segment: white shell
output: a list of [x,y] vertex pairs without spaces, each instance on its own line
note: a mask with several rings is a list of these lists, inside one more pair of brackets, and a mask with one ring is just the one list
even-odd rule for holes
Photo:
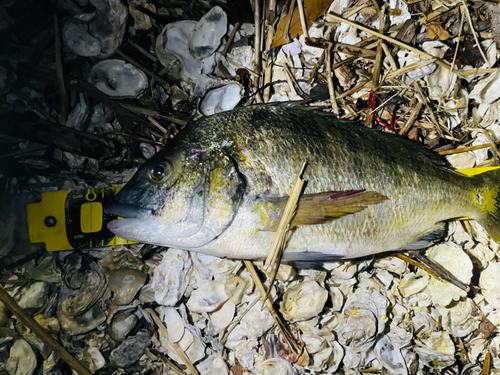
[[147,89],[148,85],[147,77],[141,70],[130,64],[118,59],[108,59],[95,64],[92,68],[89,78],[89,82],[96,86],[99,90],[113,98],[123,98],[138,97]]
[[[450,242],[431,247],[427,250],[426,254],[429,259],[442,267],[449,272],[455,277],[464,283],[468,285],[472,277],[473,264],[468,255],[457,245]],[[454,300],[456,301],[461,297],[466,297],[466,292],[447,282],[442,282],[434,278],[430,278],[427,289],[431,296],[432,302],[437,305],[446,306]]]
[[198,284],[198,289],[192,292],[187,304],[187,306],[191,312],[201,313],[204,312],[212,312],[219,308],[229,298],[225,291],[224,284],[216,281],[200,281]]
[[198,59],[203,59],[213,54],[220,45],[222,37],[226,34],[227,26],[227,15],[219,6],[215,6],[198,21],[190,35],[188,44],[191,55]]
[[191,265],[191,260],[188,252],[175,249],[169,249],[167,252],[163,253],[163,258],[160,264],[155,268],[152,279],[152,285],[151,285],[155,292],[155,301],[161,305],[168,306],[174,306],[182,297],[186,289],[190,282],[188,275]]
[[95,347],[87,347],[82,350],[82,355],[85,362],[88,366],[91,373],[93,373],[102,368],[106,365],[106,361],[103,356],[101,352]]
[[45,282],[35,282],[24,292],[21,298],[18,303],[20,307],[25,309],[40,308],[44,305],[46,301],[46,297],[49,290],[49,285]]
[[307,281],[296,285],[288,289],[283,296],[283,300],[280,305],[280,310],[286,320],[297,321],[309,319],[317,315],[322,311],[328,297],[328,292],[315,281]]
[[36,367],[37,363],[36,357],[34,352],[30,345],[23,339],[20,339],[15,341],[10,350],[8,359],[5,368],[9,375],[32,375]]
[[472,91],[469,96],[470,99],[474,99],[477,103],[486,104],[490,104],[497,100],[500,96],[500,72],[497,71],[485,78],[480,80],[474,87]]
[[349,296],[344,306],[342,313],[342,324],[337,327],[338,337],[341,344],[348,347],[355,352],[365,352],[373,346],[377,335],[383,332],[387,320],[386,311],[388,303],[387,299],[375,290],[358,290]]
[[175,343],[179,342],[182,338],[185,331],[185,327],[182,318],[175,308],[171,307],[160,307],[159,309],[160,315],[167,327],[168,334],[168,338],[170,342]]
[[492,307],[496,308],[500,308],[500,292],[499,294],[500,286],[500,263],[491,263],[486,269],[482,271],[480,277],[479,282],[479,286],[483,295],[486,300]]
[[293,375],[298,374],[289,362],[281,358],[272,358],[265,361],[258,363],[254,368],[254,373],[257,375]]
[[381,363],[385,369],[388,369],[391,374],[396,375],[407,375],[408,372],[405,361],[401,352],[391,341],[388,335],[384,335],[377,343],[375,346],[375,353],[376,357]]
[[419,269],[416,274],[411,272],[404,276],[400,282],[398,287],[400,292],[403,297],[408,297],[421,291],[426,288],[429,282],[429,274],[426,272]]
[[234,302],[230,300],[228,300],[218,309],[209,314],[209,319],[212,324],[218,328],[222,329],[228,326],[232,321],[235,315],[236,310],[236,306]]
[[200,374],[207,375],[229,375],[230,371],[227,365],[221,356],[217,354],[212,354],[202,361],[196,366]]
[[456,337],[465,337],[477,328],[480,322],[480,314],[478,314],[478,308],[470,298],[465,299],[460,301],[449,309],[450,329],[451,333]]
[[202,100],[199,108],[201,113],[206,116],[230,110],[234,108],[242,99],[244,92],[243,86],[236,82],[232,82],[223,86],[211,89],[210,89]]

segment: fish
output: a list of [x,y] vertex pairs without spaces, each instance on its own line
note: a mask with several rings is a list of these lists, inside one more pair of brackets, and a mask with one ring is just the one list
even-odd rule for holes
[[106,212],[121,217],[108,223],[108,229],[117,236],[136,242],[158,245],[234,259],[264,259],[268,254],[278,225],[295,180],[303,162],[308,162],[303,177],[307,181],[290,226],[283,259],[294,261],[320,261],[357,258],[390,251],[423,249],[443,239],[448,221],[463,217],[476,219],[496,240],[500,239],[499,189],[500,172],[494,171],[471,177],[462,175],[449,166],[445,159],[418,143],[387,132],[373,130],[302,105],[272,103],[247,106],[201,118],[190,123],[159,152],[142,165],[106,208]]

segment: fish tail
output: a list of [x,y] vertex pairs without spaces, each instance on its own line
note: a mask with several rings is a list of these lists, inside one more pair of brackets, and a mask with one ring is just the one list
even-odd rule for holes
[[475,218],[486,230],[495,241],[500,242],[500,168],[489,172],[477,175],[472,178],[475,180],[475,189],[473,190],[471,199],[479,209]]

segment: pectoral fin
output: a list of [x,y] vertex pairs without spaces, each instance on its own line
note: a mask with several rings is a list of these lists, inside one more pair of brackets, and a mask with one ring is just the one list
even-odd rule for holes
[[[296,213],[291,222],[291,227],[296,227],[306,225],[313,225],[329,223],[344,216],[354,214],[363,210],[369,205],[379,204],[388,199],[387,197],[379,193],[373,191],[357,190],[348,190],[346,191],[334,191],[303,195],[299,201]],[[271,203],[283,211],[289,197],[285,197],[265,198],[265,200]],[[278,226],[279,222],[270,222],[265,230],[275,231]]]

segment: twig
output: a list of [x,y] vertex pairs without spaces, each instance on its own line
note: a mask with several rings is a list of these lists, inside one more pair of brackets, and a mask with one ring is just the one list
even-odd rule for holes
[[260,12],[261,0],[254,0],[254,26],[255,30],[254,47],[254,65],[257,67],[254,69],[258,72],[260,71],[259,66],[260,66],[261,50],[260,46],[261,42],[261,32],[260,17],[261,19]]
[[389,61],[389,63],[394,72],[398,70],[398,67],[388,47],[385,43],[381,42],[382,48],[386,56]]
[[160,332],[162,333],[166,340],[172,347],[172,348],[181,359],[191,373],[193,375],[197,375],[199,374],[197,370],[190,359],[181,347],[180,347],[179,343],[174,343],[169,341],[169,336],[167,328],[165,326],[154,310],[151,308],[144,309],[148,312],[153,319],[155,323],[158,327]]
[[432,109],[427,101],[427,100],[420,86],[417,81],[413,81],[413,86],[416,90],[418,95],[419,95],[421,100],[429,113],[431,118],[431,120],[437,132],[441,138],[443,137],[443,133],[440,125]]
[[471,16],[466,3],[465,0],[462,0],[462,7],[464,10],[467,16],[470,27],[472,33],[477,46],[484,60],[488,67],[488,69],[492,67],[489,61],[485,55],[477,36],[477,34],[474,27]]
[[[248,260],[243,261],[249,272],[256,286],[259,291],[261,296],[265,301],[266,305],[278,328],[286,340],[290,348],[299,356],[301,352],[301,349],[296,341],[292,335],[288,330],[284,324],[279,316],[274,309],[272,302],[266,297],[269,292],[265,290],[265,288],[262,283],[254,267],[252,262]],[[269,288],[271,291],[272,283]]]
[[491,360],[491,356],[490,352],[487,352],[484,360],[482,369],[480,375],[488,375],[490,374]]
[[436,61],[435,57],[434,59],[422,60],[418,61],[414,63],[412,63],[394,71],[389,73],[386,78],[388,80],[392,79],[420,68],[422,68]]
[[409,255],[422,264],[431,269],[434,273],[438,275],[438,280],[440,279],[446,281],[467,292],[469,291],[469,287],[464,283],[456,278],[456,277],[452,275],[446,270],[439,265],[433,262],[420,252],[418,251],[409,251]]
[[243,313],[233,320],[230,327],[227,329],[224,335],[220,340],[220,345],[225,345],[226,342],[230,334],[234,329],[241,321],[246,314],[252,309],[261,298],[260,293],[249,305],[243,312]]
[[117,50],[116,53],[118,55],[133,65],[134,65],[148,75],[156,80],[160,83],[165,87],[167,88],[170,86],[168,82],[157,74],[153,72],[120,50]]
[[288,43],[290,43],[291,42],[289,34],[292,18],[296,3],[296,0],[292,0],[290,5],[288,13],[286,17],[288,17],[287,22],[286,22],[283,34],[283,39]]
[[241,23],[240,22],[236,22],[229,36],[225,46],[222,52],[221,51],[221,55],[225,57],[232,42],[234,38],[236,33],[241,25]]
[[131,38],[127,39],[128,44],[129,44],[135,48],[145,56],[149,59],[154,62],[158,62],[158,58],[140,46],[131,39],[129,39]]
[[124,103],[120,102],[119,105],[128,110],[141,114],[145,115],[159,118],[174,123],[184,126],[188,123],[188,122],[189,121],[180,119],[174,116],[169,116],[161,114],[156,110],[151,109],[132,105],[127,103]]
[[164,134],[162,135],[166,135],[168,132],[165,128],[158,123],[152,116],[147,116],[148,120]]
[[339,110],[335,93],[335,91],[332,74],[331,61],[332,53],[331,49],[328,49],[324,51],[325,57],[325,62],[327,81],[328,89],[331,103],[332,111],[335,115],[339,115]]
[[309,38],[308,30],[305,15],[304,8],[302,0],[296,0],[297,2],[299,13],[301,24],[303,30],[303,34],[304,34],[306,38]]
[[57,15],[54,15],[55,42],[55,51],[57,82],[59,87],[59,91],[61,103],[61,109],[58,120],[61,125],[63,125],[67,122],[69,102],[64,80],[63,66],[61,52],[61,43],[59,27]]
[[74,357],[61,345],[42,327],[22,308],[18,304],[4,289],[1,285],[0,287],[0,300],[8,309],[46,345],[65,361],[74,371],[81,375],[91,375],[90,371],[86,369],[80,361]]
[[[376,91],[380,83],[380,77],[382,66],[382,57],[383,53],[382,40],[379,40],[377,45],[376,58],[374,63],[373,74],[373,86]],[[385,10],[387,6],[383,5],[380,10],[379,15],[379,32],[383,35],[385,27]]]
[[[455,67],[456,58],[459,50],[460,41],[463,28],[464,18],[464,12],[462,12],[461,20],[459,30],[458,36],[453,59],[452,64],[453,67]],[[443,91],[445,94],[448,90],[449,84],[450,86],[451,71],[448,71],[448,73],[446,81],[446,85]]]
[[[328,16],[333,18],[339,21],[347,24],[358,29],[374,35],[391,43],[407,49],[418,54],[423,57],[430,59],[434,59],[435,57],[426,52],[413,47],[409,45],[394,38],[362,25],[344,18],[336,14],[332,13],[328,13]],[[454,71],[453,67],[444,61],[436,58],[436,64],[450,70]]]
[[[439,152],[440,155],[449,155],[462,153],[491,147],[493,146],[490,144],[482,144],[484,145],[479,145],[473,146],[463,147],[451,150],[443,151]],[[500,141],[496,141],[495,143],[496,145],[500,145]]]
[[495,141],[492,136],[489,130],[488,129],[476,128],[469,127],[465,127],[465,130],[472,131],[476,131],[485,135],[489,142],[491,147],[492,147],[499,158],[500,158],[500,152]]
[[155,349],[146,349],[155,356],[157,357],[164,363],[168,366],[175,372],[179,375],[188,375],[172,361],[164,355],[157,350]]
[[401,129],[399,133],[401,135],[406,135],[410,129],[413,125],[420,112],[422,105],[422,103],[418,102],[416,106],[413,108],[407,121],[403,127]]
[[269,271],[271,267],[276,265],[276,261],[282,251],[287,231],[288,231],[289,225],[293,217],[305,182],[302,178],[306,165],[305,161],[301,167],[282,215],[279,225],[264,266],[265,270]]

